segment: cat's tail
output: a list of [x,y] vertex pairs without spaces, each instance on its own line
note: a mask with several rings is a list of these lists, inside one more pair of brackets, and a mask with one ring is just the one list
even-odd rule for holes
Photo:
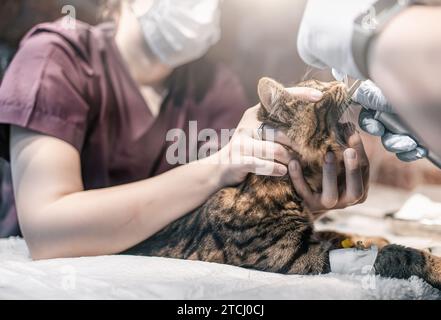
[[423,279],[434,287],[441,290],[441,257],[434,256],[427,252],[411,248],[404,247],[399,245],[387,245],[380,250],[374,265],[375,273],[385,277],[389,277],[401,279],[407,279],[413,276],[417,276]]

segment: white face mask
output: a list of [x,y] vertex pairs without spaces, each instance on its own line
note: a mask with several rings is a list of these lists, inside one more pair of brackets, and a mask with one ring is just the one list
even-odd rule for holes
[[155,0],[146,13],[140,14],[136,12],[145,38],[151,49],[162,62],[174,68],[195,60],[203,56],[209,49],[213,45],[220,39],[220,10],[219,5],[220,0]]

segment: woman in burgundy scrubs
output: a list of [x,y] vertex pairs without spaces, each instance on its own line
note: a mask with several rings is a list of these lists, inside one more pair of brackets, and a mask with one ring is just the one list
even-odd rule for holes
[[[218,0],[193,0],[193,6],[204,4],[197,10],[185,8],[189,1],[177,1],[168,8],[161,7],[160,2],[136,0],[133,6],[122,0],[117,26],[105,24],[94,27],[78,22],[71,28],[63,21],[39,25],[25,36],[18,52],[7,71],[0,88],[0,155],[10,161],[18,220],[33,259],[111,254],[121,252],[151,236],[170,223],[201,205],[208,197],[221,188],[240,183],[248,173],[264,168],[270,169],[267,174],[278,176],[290,173],[296,188],[313,211],[344,207],[364,199],[367,188],[367,161],[360,139],[355,135],[351,141],[353,148],[346,150],[347,193],[338,195],[333,157],[329,155],[325,171],[323,194],[311,194],[304,181],[300,170],[282,144],[289,143],[281,132],[276,133],[277,143],[262,141],[253,133],[258,126],[255,106],[244,113],[247,104],[240,84],[236,77],[225,67],[198,60],[217,39]],[[196,121],[199,130],[209,128],[217,130],[234,128],[243,116],[233,139],[217,153],[178,167],[167,160],[168,147],[174,142],[165,139],[170,129],[182,129],[188,138],[191,133],[189,121]],[[234,164],[218,160],[230,158],[234,140],[249,148],[241,148],[241,154],[249,161]],[[293,94],[312,100],[319,100],[322,93],[306,88],[292,88]],[[275,160],[255,157],[248,150],[261,150],[264,146],[275,151]],[[190,14],[197,11],[205,13],[205,20]],[[188,27],[184,32],[172,28],[186,23]],[[16,207],[10,204],[12,213]]]

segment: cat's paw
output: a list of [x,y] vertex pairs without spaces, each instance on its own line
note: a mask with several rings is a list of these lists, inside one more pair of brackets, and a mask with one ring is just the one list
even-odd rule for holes
[[373,247],[371,246],[376,246],[380,249],[389,244],[391,243],[386,239],[381,237],[371,237],[355,236],[351,238],[351,241],[361,248],[363,247],[367,249]]

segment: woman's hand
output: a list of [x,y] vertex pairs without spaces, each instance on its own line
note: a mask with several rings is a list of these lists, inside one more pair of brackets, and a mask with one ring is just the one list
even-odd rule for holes
[[332,153],[327,153],[323,170],[323,189],[322,193],[313,193],[304,179],[301,167],[297,160],[292,160],[289,164],[289,172],[294,186],[299,195],[304,199],[304,203],[308,206],[312,213],[319,214],[331,209],[341,209],[353,205],[364,202],[367,196],[369,179],[369,162],[361,139],[359,135],[356,133],[349,138],[348,143],[350,148],[346,149],[344,153],[344,162],[346,174],[346,185],[343,192],[339,194],[337,182],[337,164]]
[[220,164],[221,182],[221,186],[228,186],[235,185],[243,181],[248,173],[252,173],[271,176],[285,176],[288,172],[287,166],[292,157],[288,151],[280,144],[270,141],[263,141],[259,136],[258,129],[261,124],[257,119],[258,105],[246,111],[235,132],[229,143],[218,153],[215,159]]
[[[304,200],[311,212],[318,214],[331,209],[338,209],[359,203],[364,202],[367,196],[369,173],[369,164],[362,141],[358,134],[351,136],[348,141],[349,147],[344,153],[344,161],[346,173],[346,185],[342,194],[339,194],[337,182],[337,164],[332,153],[328,153],[323,170],[323,191],[319,194],[313,193],[305,181],[300,165],[296,160],[292,160],[293,156],[288,150],[294,149],[289,138],[282,131],[269,128],[265,128],[265,135],[267,139],[269,133],[274,135],[264,142],[259,134],[258,128],[262,125],[257,119],[258,105],[247,110],[239,124],[237,129],[230,142],[220,151],[213,156],[206,159],[220,164],[220,187],[235,185],[243,181],[248,173],[272,176],[283,176],[289,172],[295,189]],[[288,89],[291,93],[316,102],[321,99],[322,93],[314,89],[297,87]]]
[[[287,149],[284,145],[289,145],[290,141],[280,130],[265,130],[266,141],[259,136],[259,128],[262,124],[257,119],[257,114],[260,106],[258,105],[247,110],[244,114],[230,142],[215,155],[206,159],[210,161],[215,161],[220,164],[220,187],[235,185],[243,181],[248,173],[271,176],[285,176],[288,172],[288,165],[292,158],[292,154]],[[294,95],[313,101],[319,101],[322,97],[322,92],[311,88],[297,87],[288,90]],[[274,137],[268,137],[271,133]]]

